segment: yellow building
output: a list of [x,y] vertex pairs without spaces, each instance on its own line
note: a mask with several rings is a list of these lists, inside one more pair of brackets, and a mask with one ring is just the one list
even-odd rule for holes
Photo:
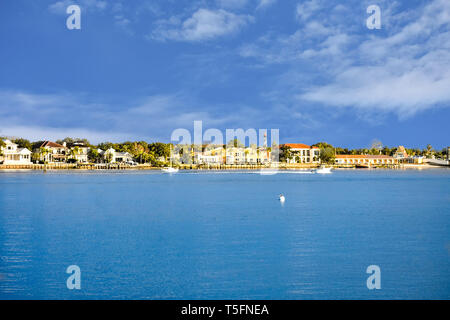
[[374,166],[393,165],[398,163],[398,160],[390,156],[382,155],[336,155],[335,159],[335,163],[339,165],[353,165],[358,166],[358,165],[367,167]]

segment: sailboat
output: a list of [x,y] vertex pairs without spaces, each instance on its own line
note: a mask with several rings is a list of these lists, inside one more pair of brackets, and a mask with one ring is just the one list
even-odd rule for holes
[[169,174],[176,173],[180,170],[178,168],[174,168],[172,165],[172,145],[170,148],[170,166],[162,169],[162,172],[167,173],[171,173]]

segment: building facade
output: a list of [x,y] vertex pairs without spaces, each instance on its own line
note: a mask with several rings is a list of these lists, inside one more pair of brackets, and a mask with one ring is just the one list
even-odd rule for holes
[[17,144],[14,143],[9,140],[5,140],[4,142],[6,146],[1,149],[3,155],[1,161],[2,159],[3,164],[31,164],[31,156],[32,152],[26,148],[19,148]]
[[362,166],[367,167],[374,166],[378,166],[393,165],[398,163],[398,160],[393,157],[384,155],[335,155],[335,163],[338,165],[345,165]]
[[396,159],[400,161],[408,158],[409,157],[404,146],[399,146],[393,156]]
[[312,147],[308,145],[301,143],[289,143],[279,146],[281,147],[285,146],[290,148],[291,154],[293,156],[289,159],[287,159],[287,163],[310,164],[320,163],[320,149],[317,147]]
[[119,152],[112,148],[110,148],[104,152],[104,157],[107,163],[128,163],[133,162],[133,158],[131,154],[127,152]]
[[76,162],[85,163],[89,162],[88,161],[88,155],[90,148],[83,142],[74,142],[74,143],[70,145],[70,151],[69,153],[71,158],[76,160]]
[[53,163],[62,162],[66,162],[68,157],[69,149],[64,145],[49,141],[44,141],[39,148],[35,150],[35,153],[39,154],[39,160],[44,162]]

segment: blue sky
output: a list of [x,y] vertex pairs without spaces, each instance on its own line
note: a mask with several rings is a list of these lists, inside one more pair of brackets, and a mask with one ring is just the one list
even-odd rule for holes
[[[301,142],[311,144],[322,140],[343,147],[368,147],[375,138],[389,146],[425,147],[428,142],[439,149],[449,145],[450,90],[450,0],[413,1],[251,0],[155,0],[151,1],[65,0],[2,0],[0,7],[0,135],[21,136],[34,140],[63,138],[67,136],[86,137],[93,142],[135,140],[169,142],[172,131],[177,128],[193,129],[193,120],[202,120],[204,128],[280,129],[280,142]],[[67,30],[65,10],[70,3],[81,6],[81,30]],[[374,4],[381,8],[382,30],[371,30],[366,27],[367,7]]]

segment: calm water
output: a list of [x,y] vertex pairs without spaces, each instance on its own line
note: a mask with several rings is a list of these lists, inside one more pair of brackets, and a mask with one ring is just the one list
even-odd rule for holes
[[[339,171],[329,175],[283,173],[273,176],[263,176],[253,173],[231,173],[185,172],[171,176],[153,172],[101,173],[0,173],[0,298],[7,299],[226,299],[399,299],[450,299],[450,169],[424,171]],[[70,265],[77,265],[81,268],[82,290],[67,290],[65,269]],[[369,290],[366,286],[366,267],[373,264],[381,266],[381,290]],[[286,201],[282,206],[277,199],[279,193],[285,193]]]

